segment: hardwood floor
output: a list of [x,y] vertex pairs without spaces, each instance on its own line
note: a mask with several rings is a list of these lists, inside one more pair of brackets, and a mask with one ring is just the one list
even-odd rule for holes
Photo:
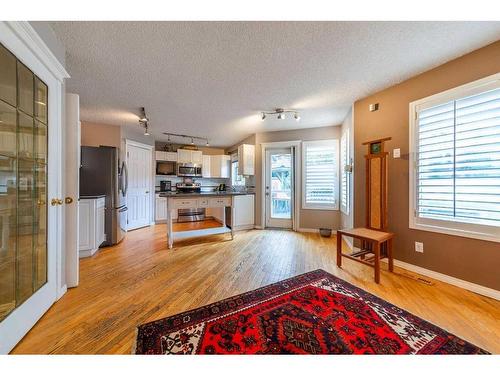
[[81,259],[80,286],[69,290],[42,318],[16,347],[12,353],[131,353],[137,325],[194,308],[312,270],[321,268],[397,305],[491,352],[500,353],[500,302],[435,280],[429,285],[415,279],[415,275],[396,267],[394,275],[386,271],[387,265],[383,265],[380,285],[373,283],[373,269],[345,258],[342,270],[335,266],[335,238],[323,238],[315,233],[299,233],[277,230],[257,230],[237,232],[232,242],[229,234],[178,241],[173,250],[167,250],[166,225],[157,225],[127,233],[126,239],[116,246],[102,249],[91,258]]

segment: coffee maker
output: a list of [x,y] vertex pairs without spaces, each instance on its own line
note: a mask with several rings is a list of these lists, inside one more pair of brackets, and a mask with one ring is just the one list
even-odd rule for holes
[[162,192],[166,192],[171,191],[171,181],[167,181],[169,180],[165,181],[160,181],[160,191]]

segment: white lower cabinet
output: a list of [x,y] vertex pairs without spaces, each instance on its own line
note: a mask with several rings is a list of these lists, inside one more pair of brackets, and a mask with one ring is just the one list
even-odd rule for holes
[[234,197],[234,222],[235,230],[253,229],[255,224],[254,213],[254,197],[253,193],[248,195],[238,195]]
[[[156,193],[155,206],[155,222],[160,223],[162,222],[166,222],[168,218],[168,200],[166,197],[162,197],[157,194]],[[173,219],[176,220],[177,218],[177,210],[175,210],[173,215]]]
[[105,199],[103,196],[102,198],[80,199],[79,204],[79,258],[92,256],[98,249],[101,244],[105,241]]

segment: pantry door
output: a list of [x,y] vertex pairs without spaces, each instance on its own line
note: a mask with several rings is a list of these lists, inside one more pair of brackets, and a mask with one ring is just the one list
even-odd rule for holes
[[54,57],[47,55],[47,48],[27,22],[0,22],[0,223],[0,353],[8,353],[33,326],[36,322],[65,291],[61,254],[62,195],[61,140],[62,81],[68,75]]
[[126,141],[127,164],[128,174],[127,205],[128,210],[127,223],[127,229],[130,230],[136,229],[150,225],[152,221],[152,204],[154,196],[153,179],[153,146],[143,144],[127,140]]

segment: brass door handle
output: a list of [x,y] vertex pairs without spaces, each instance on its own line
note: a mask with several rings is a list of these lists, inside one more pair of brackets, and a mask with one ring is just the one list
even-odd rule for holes
[[62,199],[52,198],[51,203],[52,206],[61,205],[63,204],[63,200]]
[[66,197],[65,199],[65,203],[67,204],[71,204],[73,202],[73,198],[69,197]]

